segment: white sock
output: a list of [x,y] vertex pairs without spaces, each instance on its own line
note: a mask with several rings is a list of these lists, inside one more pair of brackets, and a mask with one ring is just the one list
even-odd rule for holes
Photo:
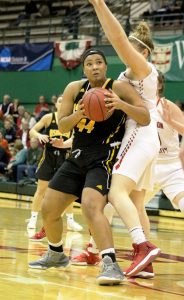
[[132,239],[133,243],[138,244],[140,244],[146,241],[146,238],[144,233],[142,227],[135,227],[133,228],[129,231]]
[[73,213],[66,213],[67,221],[73,221]]
[[178,206],[182,213],[183,211],[184,213],[184,198],[183,198],[179,200],[178,205]]
[[114,253],[115,255],[115,249],[113,248],[109,248],[104,250],[103,249],[100,253],[102,257],[103,254]]
[[96,254],[100,252],[99,251],[94,240],[92,236],[90,238],[89,244],[93,245],[92,246],[87,248],[89,252]]
[[112,224],[112,221],[115,210],[113,206],[109,203],[108,202],[104,208],[104,214],[108,220],[110,225]]
[[38,212],[36,212],[32,211],[31,214],[31,219],[33,219],[37,220],[38,214]]
[[56,243],[52,243],[48,241],[48,244],[54,247],[58,247],[63,245],[63,241],[61,240],[60,242]]

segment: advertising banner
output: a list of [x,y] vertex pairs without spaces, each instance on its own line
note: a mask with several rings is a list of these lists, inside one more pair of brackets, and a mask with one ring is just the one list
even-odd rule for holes
[[54,43],[33,43],[31,44],[21,44],[4,46],[0,46],[0,71],[41,71],[50,70],[52,66],[53,57],[54,53]]

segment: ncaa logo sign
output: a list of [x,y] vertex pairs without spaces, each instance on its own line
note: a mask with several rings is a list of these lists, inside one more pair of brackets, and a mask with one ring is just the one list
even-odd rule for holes
[[1,67],[5,68],[10,64],[11,60],[11,53],[9,48],[5,47],[0,53],[0,63]]
[[157,69],[163,73],[165,73],[169,71],[171,67],[171,63],[173,51],[173,43],[169,43],[167,44],[155,44],[154,46],[154,50],[151,59],[152,63],[154,64]]

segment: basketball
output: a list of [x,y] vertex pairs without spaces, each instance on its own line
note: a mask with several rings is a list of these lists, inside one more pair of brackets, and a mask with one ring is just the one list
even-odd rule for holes
[[104,102],[105,97],[104,93],[108,91],[107,90],[103,88],[91,88],[90,90],[85,93],[82,99],[83,100],[82,103],[84,104],[85,114],[89,119],[98,122],[104,121],[109,118],[112,114],[110,111],[110,114],[108,110],[105,106],[105,100]]

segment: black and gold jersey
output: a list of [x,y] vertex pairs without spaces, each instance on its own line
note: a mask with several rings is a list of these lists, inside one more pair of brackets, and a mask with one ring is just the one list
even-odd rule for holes
[[[93,145],[107,145],[116,142],[121,142],[124,134],[125,128],[126,114],[120,110],[115,110],[111,117],[104,121],[100,122],[96,122],[87,118],[82,119],[75,125],[74,130],[73,149],[95,146]],[[74,111],[77,110],[77,106],[79,101],[83,96],[87,90],[91,88],[88,79],[82,86],[74,102]],[[103,87],[107,89],[112,89],[113,83],[113,79],[107,79]]]
[[[69,133],[66,133],[62,134],[58,129],[58,125],[56,120],[56,116],[55,113],[52,113],[52,119],[50,125],[46,128],[45,129],[45,134],[49,136],[50,140],[52,138],[60,138],[62,137],[64,141],[68,139],[68,137],[69,139],[71,135],[70,131]],[[51,150],[54,149],[52,150],[61,149],[59,148],[54,147],[50,144],[52,143],[46,143],[45,145],[47,149]]]

